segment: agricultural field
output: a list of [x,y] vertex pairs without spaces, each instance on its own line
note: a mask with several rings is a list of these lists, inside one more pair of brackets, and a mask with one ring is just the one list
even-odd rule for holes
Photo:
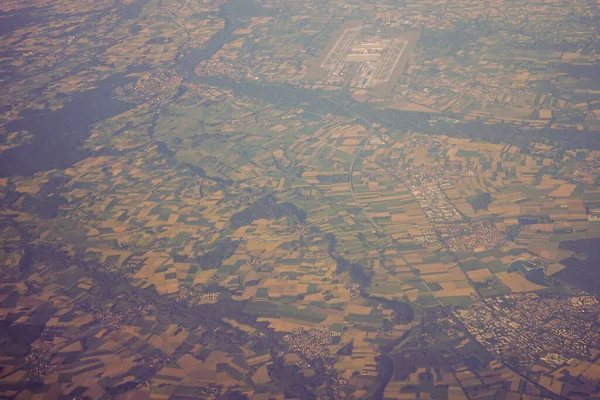
[[33,0],[27,9],[15,0],[0,5],[0,42],[8,49],[0,59],[0,184],[0,393],[7,398],[82,399],[133,398],[318,399],[565,399],[598,397],[600,289],[600,141],[597,131],[597,7],[586,1],[532,4],[519,1],[398,2],[200,1],[49,2]]

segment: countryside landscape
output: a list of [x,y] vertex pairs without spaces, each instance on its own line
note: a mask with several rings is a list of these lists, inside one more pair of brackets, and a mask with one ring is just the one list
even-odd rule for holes
[[82,1],[6,0],[0,6],[0,101],[0,399],[466,399],[471,400],[600,399],[600,11],[595,0],[549,1],[451,1],[109,0]]

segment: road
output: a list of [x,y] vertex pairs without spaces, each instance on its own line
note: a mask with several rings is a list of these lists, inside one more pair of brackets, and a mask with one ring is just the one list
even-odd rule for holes
[[[368,144],[368,139],[361,147],[355,156],[351,164],[348,178],[353,199],[355,203],[365,217],[370,223],[375,231],[379,234],[382,234],[389,242],[398,255],[403,259],[401,253],[394,244],[395,240],[380,227],[377,223],[368,213],[359,202],[356,196],[353,180],[353,175],[356,163],[362,152]],[[370,128],[370,133],[369,137],[373,137],[375,133],[372,123],[368,120],[360,115],[354,114],[354,116],[368,124]],[[420,276],[420,272],[409,263],[406,263],[410,269],[416,276]],[[434,293],[425,281],[421,279],[421,281],[425,287],[429,292]],[[438,298],[434,296],[438,304],[442,305]]]
[[[368,143],[368,139],[361,147],[355,156],[351,164],[349,174],[349,181],[351,193],[354,201],[357,206],[361,211],[364,216],[368,219],[372,226],[374,230],[379,231],[381,230],[377,223],[376,223],[364,209],[359,202],[356,196],[353,180],[353,175],[356,163],[362,152]],[[370,137],[372,137],[374,133],[373,127],[371,122],[362,117],[355,114],[356,117],[361,119],[369,124],[370,128]]]

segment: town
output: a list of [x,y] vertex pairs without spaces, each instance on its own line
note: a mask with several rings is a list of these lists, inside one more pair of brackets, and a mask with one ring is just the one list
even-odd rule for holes
[[481,302],[454,311],[455,315],[465,326],[470,333],[491,352],[508,362],[521,367],[533,365],[542,357],[552,354],[556,355],[555,360],[566,360],[572,357],[587,359],[591,356],[591,348],[596,346],[600,338],[600,334],[592,329],[600,310],[600,304],[594,296],[561,297],[541,296],[535,293],[523,293],[485,299]]

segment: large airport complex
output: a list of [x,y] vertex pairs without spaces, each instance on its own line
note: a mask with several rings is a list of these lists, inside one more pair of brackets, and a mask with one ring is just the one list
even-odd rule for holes
[[410,58],[419,36],[419,31],[404,31],[379,25],[364,24],[352,21],[344,24],[322,55],[320,61],[314,64],[312,72],[307,77],[316,79],[320,84],[332,86],[348,87],[356,89],[377,89],[390,94],[403,72],[407,62]]
[[327,55],[321,66],[329,72],[327,79],[328,83],[349,82],[355,87],[372,87],[389,81],[402,56],[408,45],[408,41],[403,39],[389,39],[376,36],[368,37],[360,37],[361,27],[346,29],[341,35]]

